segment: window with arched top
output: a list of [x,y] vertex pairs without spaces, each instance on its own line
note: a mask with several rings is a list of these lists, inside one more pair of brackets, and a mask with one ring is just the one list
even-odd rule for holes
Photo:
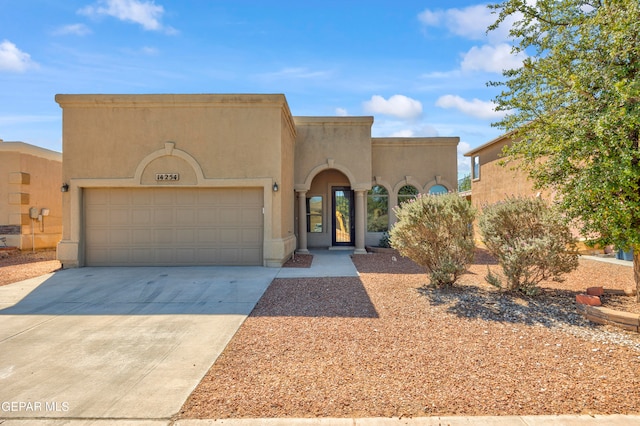
[[398,193],[398,203],[399,205],[411,199],[412,199],[416,198],[419,193],[418,189],[412,185],[403,185],[405,186],[401,187]]
[[388,212],[388,192],[386,188],[380,185],[375,185],[368,191],[367,202],[367,232],[384,232],[388,230],[388,223],[389,219]]
[[439,185],[437,185],[432,186],[429,190],[429,194],[434,195],[436,195],[445,194],[449,192],[447,188],[445,186],[437,184]]

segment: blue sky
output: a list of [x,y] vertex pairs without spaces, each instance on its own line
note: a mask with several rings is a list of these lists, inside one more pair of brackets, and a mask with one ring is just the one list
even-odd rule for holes
[[[502,80],[501,69],[517,66],[521,59],[510,55],[504,28],[486,35],[486,27],[495,20],[483,3],[468,1],[298,0],[294,1],[262,0],[0,0],[0,138],[6,141],[22,141],[61,152],[61,110],[54,100],[55,93],[284,93],[294,116],[374,115],[373,136],[460,136],[460,154],[501,135],[502,131],[489,125],[500,118],[491,102],[498,89],[485,87],[488,80]],[[469,172],[468,159],[459,156],[459,174]]]

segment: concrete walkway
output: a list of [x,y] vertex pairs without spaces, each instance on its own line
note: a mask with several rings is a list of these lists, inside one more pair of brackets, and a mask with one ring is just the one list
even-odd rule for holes
[[633,267],[633,261],[628,261],[612,257],[598,256],[583,255],[579,257],[581,258],[600,262],[609,263],[625,266]]
[[276,277],[279,278],[294,278],[317,277],[343,277],[360,276],[352,261],[350,256],[353,255],[353,250],[337,250],[315,249],[309,251],[313,256],[313,261],[310,268],[281,268]]

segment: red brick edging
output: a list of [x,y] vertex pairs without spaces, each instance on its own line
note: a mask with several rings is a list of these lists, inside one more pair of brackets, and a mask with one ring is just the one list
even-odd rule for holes
[[627,312],[610,309],[601,306],[600,296],[604,294],[614,294],[631,296],[635,295],[635,291],[629,291],[609,289],[604,289],[601,287],[592,287],[587,290],[587,294],[580,294],[576,296],[577,308],[577,312],[581,314],[590,321],[602,324],[616,326],[631,331],[640,332],[640,314],[635,314]]

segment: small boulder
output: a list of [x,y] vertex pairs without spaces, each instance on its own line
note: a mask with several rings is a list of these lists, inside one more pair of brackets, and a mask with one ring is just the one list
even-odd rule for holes
[[594,287],[591,287],[587,288],[586,293],[587,295],[596,296],[601,296],[604,294],[604,290],[602,286],[598,286]]
[[579,304],[594,306],[601,306],[602,304],[600,298],[601,297],[585,294],[580,294],[576,296],[576,302]]

